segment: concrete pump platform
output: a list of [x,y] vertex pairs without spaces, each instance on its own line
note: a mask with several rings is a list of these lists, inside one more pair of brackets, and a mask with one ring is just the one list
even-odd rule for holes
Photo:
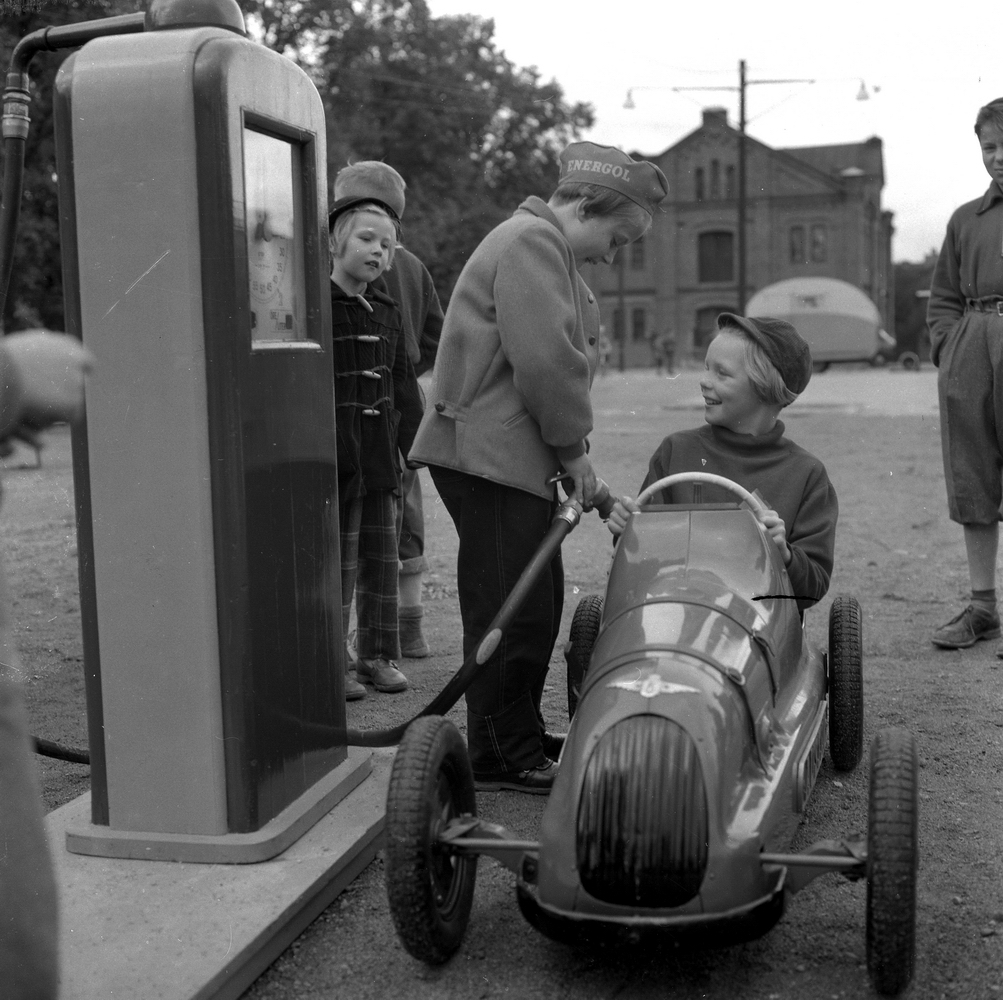
[[90,822],[89,792],[47,815],[46,822],[60,895],[61,999],[71,1000],[235,1000],[373,859],[382,845],[387,787],[394,748],[372,751],[372,773],[286,851],[269,861],[251,864],[210,864],[112,859],[74,854],[66,850],[66,832]]

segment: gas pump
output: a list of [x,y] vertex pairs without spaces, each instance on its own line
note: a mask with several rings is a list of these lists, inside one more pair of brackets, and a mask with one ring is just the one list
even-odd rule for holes
[[323,106],[312,82],[293,62],[247,39],[236,0],[152,0],[144,19],[90,40],[65,61],[56,81],[57,156],[67,326],[96,356],[84,424],[73,437],[92,792],[91,823],[66,835],[70,851],[101,856],[220,862],[259,862],[282,851],[370,773],[370,754],[346,746],[326,223],[326,144]]

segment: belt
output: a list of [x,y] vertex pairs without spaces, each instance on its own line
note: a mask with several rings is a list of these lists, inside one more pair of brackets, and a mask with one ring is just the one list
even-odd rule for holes
[[994,313],[999,316],[1003,317],[1003,296],[988,296],[980,299],[966,299],[966,311],[975,311],[987,313]]

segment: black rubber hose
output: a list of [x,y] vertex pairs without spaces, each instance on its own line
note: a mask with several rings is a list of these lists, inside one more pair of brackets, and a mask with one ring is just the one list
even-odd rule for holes
[[70,762],[90,765],[90,755],[88,751],[82,749],[66,747],[54,742],[35,737],[31,737],[33,741],[35,753],[45,756]]
[[10,61],[3,98],[2,130],[5,167],[0,215],[0,318],[4,310],[10,281],[22,195],[25,144],[30,126],[30,99],[28,65],[36,53],[79,46],[93,38],[144,31],[145,13],[137,13],[60,26],[41,28],[23,37],[14,48]]

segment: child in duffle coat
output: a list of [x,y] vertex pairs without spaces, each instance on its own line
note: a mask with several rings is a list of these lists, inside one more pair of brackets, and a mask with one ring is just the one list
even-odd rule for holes
[[[431,651],[422,632],[422,582],[429,565],[426,557],[422,489],[418,471],[405,466],[402,472],[401,501],[398,506],[399,603],[398,612],[401,654],[406,658],[425,658]],[[376,284],[394,299],[402,313],[404,334],[416,378],[432,368],[441,333],[443,312],[431,275],[423,263],[405,247],[397,246],[393,268],[385,272]],[[366,160],[352,163],[340,170],[334,180],[334,198],[364,197],[373,199],[385,208],[396,223],[400,223],[406,204],[404,179],[392,166],[381,161]]]
[[[705,405],[705,425],[668,435],[653,454],[641,490],[665,476],[687,472],[703,472],[723,476],[758,494],[771,509],[757,514],[782,556],[801,612],[826,594],[831,576],[838,509],[837,498],[822,461],[784,436],[785,427],[778,416],[807,386],[812,368],[810,349],[791,324],[773,318],[747,318],[723,312],[718,319],[718,332],[709,345],[700,385]],[[641,509],[630,496],[619,499],[606,523],[614,535],[621,534],[631,513]],[[686,503],[693,501],[694,483],[681,483],[662,490],[655,502]],[[733,500],[733,496],[717,485],[701,484],[705,502]]]
[[371,285],[392,264],[397,238],[396,226],[383,206],[363,198],[346,198],[335,202],[330,214],[332,320],[341,558],[343,632],[347,635],[353,594],[358,618],[354,660],[356,678],[346,675],[346,698],[364,697],[363,681],[382,693],[406,690],[408,681],[396,664],[399,657],[396,496],[400,488],[399,451],[409,449],[423,412],[402,329],[401,313],[392,298]]
[[[562,152],[560,182],[548,201],[532,196],[481,241],[461,273],[447,309],[426,411],[409,459],[425,464],[459,535],[457,578],[465,658],[476,647],[548,531],[558,501],[553,476],[562,473],[576,499],[588,506],[596,488],[596,477],[587,454],[586,438],[593,426],[589,391],[598,364],[599,305],[577,270],[584,263],[612,262],[618,249],[638,238],[650,227],[652,214],[669,190],[664,176],[656,165],[634,160],[618,149],[586,142],[573,144]],[[559,551],[537,578],[526,599],[466,692],[468,745],[476,788],[547,794],[553,785],[562,738],[547,732],[541,710],[541,698],[563,609],[563,567]]]
[[[933,276],[928,309],[932,361],[938,368],[938,390],[943,464],[950,519],[963,526],[971,589],[971,598],[961,612],[933,632],[931,641],[941,649],[967,648],[982,640],[999,638],[1001,631],[996,589],[996,568],[1002,495],[1000,470],[1003,465],[1003,96],[979,109],[975,123],[983,164],[992,181],[983,196],[961,206],[952,215]],[[1003,658],[1003,642],[997,646],[996,655]]]

